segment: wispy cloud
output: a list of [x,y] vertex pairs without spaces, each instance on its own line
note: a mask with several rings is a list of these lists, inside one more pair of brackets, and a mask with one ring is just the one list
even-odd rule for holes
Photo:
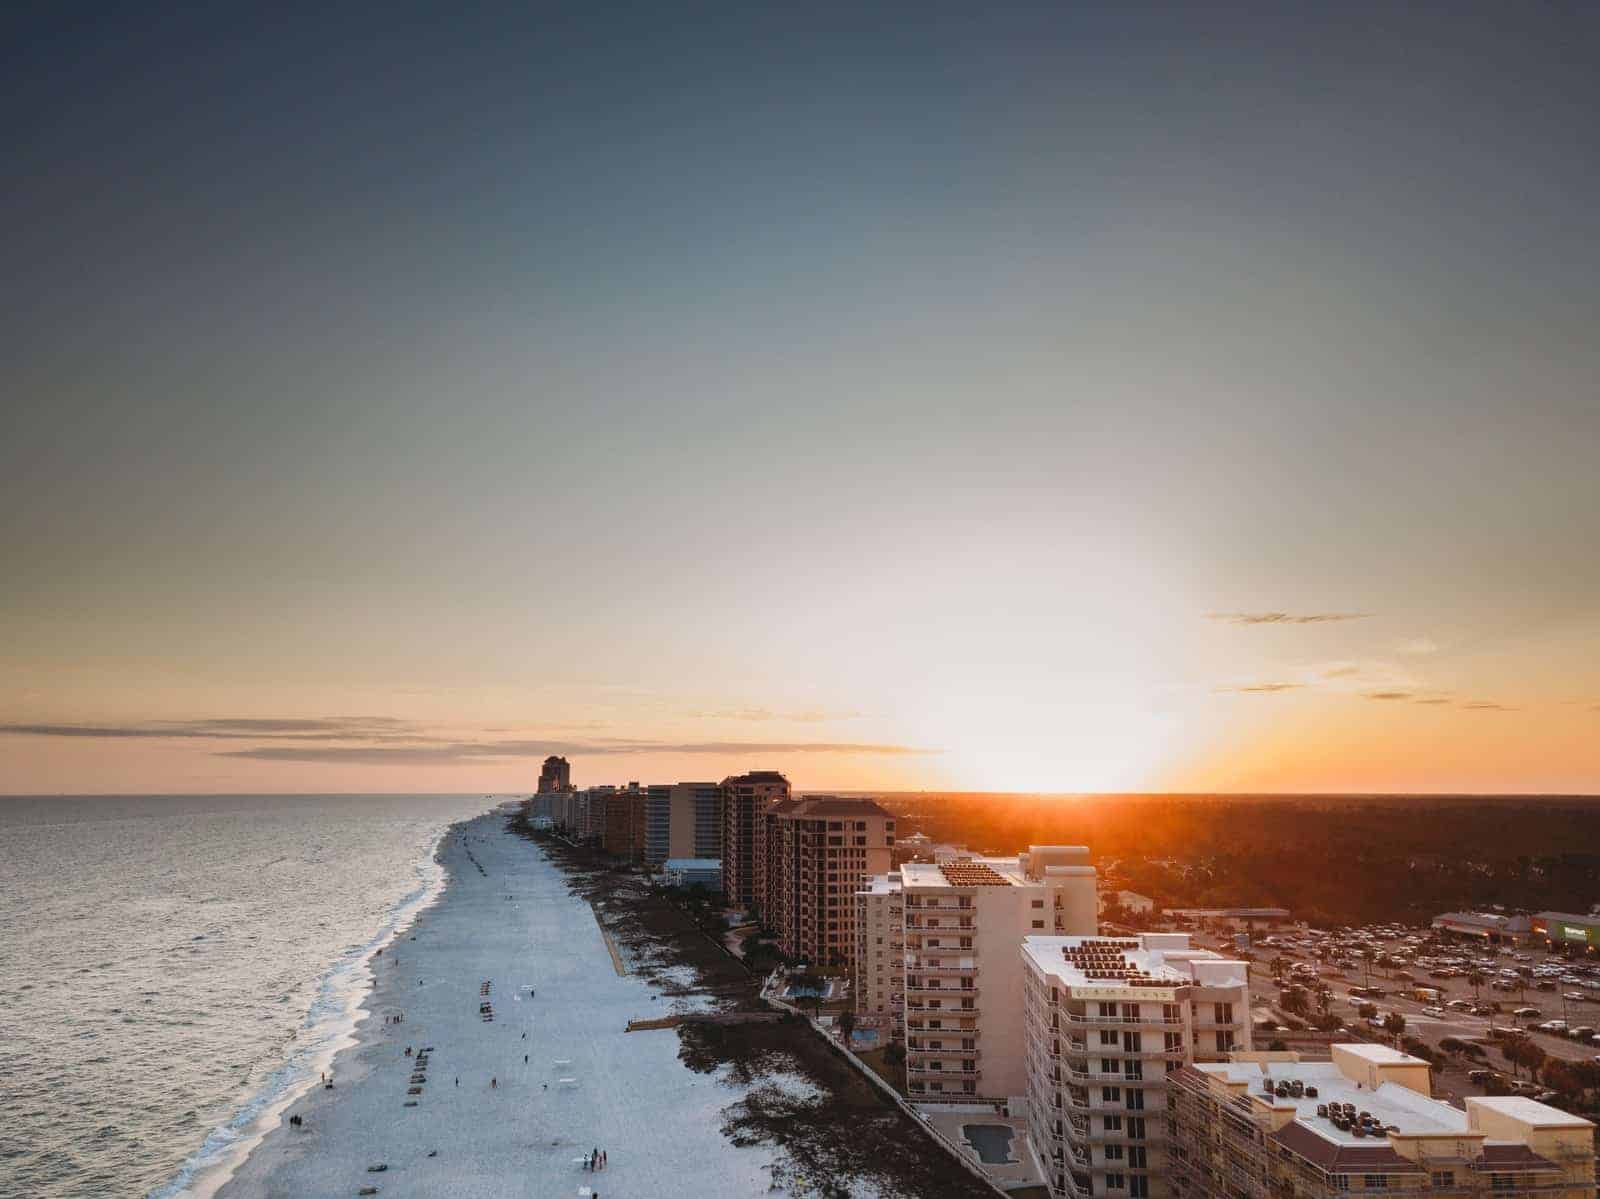
[[751,705],[726,709],[695,710],[687,713],[690,718],[758,722],[776,721],[798,723],[821,723],[857,719],[863,714],[857,711],[841,711],[835,712],[822,709],[808,709],[781,711],[757,705]]
[[932,755],[941,750],[893,744],[838,742],[758,742],[724,741],[690,742],[625,741],[572,742],[519,740],[515,741],[466,742],[437,746],[269,746],[221,752],[218,756],[266,761],[343,764],[455,764],[502,758],[537,758],[552,754],[579,756],[625,756],[645,754],[731,756],[777,756],[795,754],[819,754],[895,756]]
[[1479,711],[1507,712],[1521,710],[1515,707],[1494,702],[1477,700],[1464,703],[1460,705],[1464,710]]
[[1216,693],[1230,693],[1247,694],[1254,693],[1269,694],[1290,691],[1304,688],[1305,684],[1292,682],[1261,682],[1255,683],[1232,685],[1225,685],[1214,688]]
[[0,734],[67,738],[333,741],[359,740],[385,742],[438,740],[424,735],[405,721],[379,717],[300,719],[217,718],[181,721],[158,721],[121,724],[0,723]]
[[1415,703],[1425,705],[1451,705],[1454,701],[1447,697],[1423,697],[1416,699]]
[[1414,656],[1430,655],[1439,652],[1439,645],[1431,639],[1423,637],[1408,640],[1397,645],[1395,651],[1403,655]]
[[1215,612],[1206,614],[1207,619],[1237,625],[1300,625],[1330,623],[1368,618],[1369,613],[1349,612],[1337,612],[1300,614],[1281,612]]
[[1361,667],[1354,663],[1340,663],[1327,667],[1321,671],[1321,677],[1329,680],[1354,676],[1360,673]]
[[1385,690],[1381,691],[1371,691],[1362,693],[1364,698],[1371,700],[1384,701],[1406,701],[1414,698],[1413,693],[1406,691]]

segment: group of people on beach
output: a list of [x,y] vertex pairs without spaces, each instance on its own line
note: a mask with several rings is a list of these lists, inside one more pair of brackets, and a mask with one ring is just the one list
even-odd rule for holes
[[596,1147],[587,1160],[585,1168],[589,1172],[596,1172],[606,1169],[606,1152]]
[[398,1013],[385,1016],[385,1024],[398,1024],[404,1022],[404,1013]]

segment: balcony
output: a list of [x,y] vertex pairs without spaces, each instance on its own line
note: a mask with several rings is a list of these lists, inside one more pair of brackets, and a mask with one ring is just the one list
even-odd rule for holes
[[1098,1016],[1075,1013],[1070,1011],[1065,1013],[1070,1023],[1099,1026],[1133,1027],[1138,1026],[1171,1027],[1182,1027],[1182,1018],[1151,1015],[1131,1018],[1124,1017]]
[[947,1046],[943,1048],[921,1048],[909,1042],[907,1048],[908,1058],[912,1056],[927,1056],[937,1058],[953,1058],[964,1061],[968,1060],[977,1061],[980,1051],[976,1048],[951,1048]]
[[976,1069],[969,1070],[963,1069],[932,1068],[907,1062],[908,1082],[913,1078],[920,1080],[949,1080],[953,1079],[977,1081],[981,1078],[982,1072]]
[[975,977],[978,972],[977,964],[965,965],[950,963],[942,963],[938,965],[933,965],[926,960],[926,951],[921,956],[922,960],[915,963],[908,963],[908,970],[913,969],[925,974],[944,974],[966,977]]

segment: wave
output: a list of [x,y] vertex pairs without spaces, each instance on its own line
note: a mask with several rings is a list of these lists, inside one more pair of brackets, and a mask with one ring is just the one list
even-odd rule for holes
[[346,949],[317,980],[316,995],[290,1041],[288,1056],[264,1077],[259,1087],[238,1105],[225,1123],[212,1130],[171,1179],[147,1193],[147,1199],[207,1199],[221,1188],[266,1135],[280,1113],[309,1089],[341,1049],[355,1042],[355,1029],[365,1017],[360,1008],[373,983],[371,963],[377,951],[386,947],[440,897],[446,886],[446,872],[440,860],[440,848],[456,824],[448,824],[439,829],[425,855],[413,865],[419,884],[392,905],[380,929],[369,940]]

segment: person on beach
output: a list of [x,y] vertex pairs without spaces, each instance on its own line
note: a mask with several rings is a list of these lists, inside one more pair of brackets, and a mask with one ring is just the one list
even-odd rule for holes
[[491,1089],[497,1089],[497,1077],[493,1077],[491,1080]]
[[600,1165],[602,1170],[606,1169],[607,1161],[607,1155],[605,1151],[601,1151],[601,1160]]

